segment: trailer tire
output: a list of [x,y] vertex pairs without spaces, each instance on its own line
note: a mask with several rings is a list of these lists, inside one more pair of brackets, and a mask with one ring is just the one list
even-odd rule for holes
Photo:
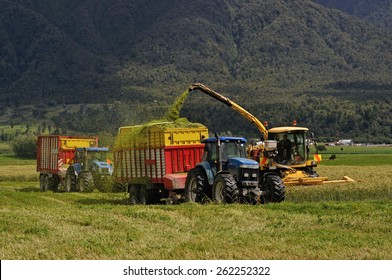
[[262,181],[261,188],[264,193],[261,198],[261,203],[265,204],[268,203],[273,202],[277,203],[281,202],[285,200],[286,194],[285,186],[280,176],[276,174],[265,174]]
[[51,177],[53,178],[49,178],[49,190],[50,188],[53,192],[57,192],[59,187],[60,181],[59,175],[55,174]]
[[212,192],[213,198],[216,203],[238,203],[239,201],[239,192],[237,184],[235,180],[232,175],[223,173],[217,175],[214,181]]
[[153,189],[149,189],[147,185],[141,185],[140,188],[139,196],[139,200],[140,204],[147,205],[156,203],[156,196],[154,195],[154,191]]
[[82,192],[92,192],[94,188],[94,179],[92,173],[89,171],[81,171],[78,177],[77,183],[79,191]]
[[69,167],[66,172],[65,183],[65,191],[68,192],[74,192],[78,189],[77,188],[76,184],[77,185],[76,181],[77,181],[76,175],[73,167]]
[[140,200],[140,186],[136,185],[130,185],[129,191],[130,203],[131,205],[135,205],[139,204]]
[[40,190],[43,191],[43,192],[48,190],[49,184],[49,179],[47,174],[40,174],[40,179],[39,177],[40,185]]
[[187,202],[195,202],[199,203],[203,201],[204,194],[206,189],[209,188],[205,185],[207,181],[204,175],[201,170],[197,169],[192,169],[188,172],[185,185],[185,192],[184,194],[186,203]]

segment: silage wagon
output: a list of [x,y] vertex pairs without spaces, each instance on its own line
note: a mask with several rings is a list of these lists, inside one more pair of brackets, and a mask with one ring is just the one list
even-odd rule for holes
[[128,191],[131,204],[152,204],[164,200],[171,202],[183,199],[186,179],[188,171],[195,167],[197,163],[201,161],[203,153],[204,145],[201,140],[208,137],[208,130],[204,125],[191,123],[187,122],[183,123],[177,122],[162,122],[152,123],[145,125],[121,127],[118,132],[113,153],[115,170],[114,175],[116,182],[127,186]]

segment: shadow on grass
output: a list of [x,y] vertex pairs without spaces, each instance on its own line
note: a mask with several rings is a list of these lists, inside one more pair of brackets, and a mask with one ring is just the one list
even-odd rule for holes
[[124,199],[112,198],[114,199],[106,198],[102,198],[98,199],[83,199],[77,200],[77,202],[86,205],[129,205],[129,200],[125,198]]
[[16,191],[23,192],[40,192],[40,189],[36,187],[31,186],[29,187],[20,188],[16,189]]

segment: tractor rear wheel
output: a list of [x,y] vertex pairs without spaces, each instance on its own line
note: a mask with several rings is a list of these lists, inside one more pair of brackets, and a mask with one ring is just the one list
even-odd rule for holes
[[237,184],[235,180],[232,175],[228,174],[218,174],[214,181],[213,187],[212,189],[212,193],[214,201],[218,203],[238,203],[239,201],[239,192]]
[[65,188],[66,192],[73,192],[77,190],[76,177],[73,166],[72,168],[71,166],[70,168],[68,168],[66,172],[65,183]]
[[209,186],[208,185],[207,179],[202,170],[198,169],[192,169],[188,172],[185,185],[185,201],[188,202],[196,202],[201,203],[206,195],[208,191]]
[[263,178],[261,186],[261,188],[264,193],[261,198],[261,203],[265,204],[268,203],[273,202],[278,203],[284,201],[286,196],[285,192],[286,192],[284,183],[283,182],[280,176],[276,174],[266,174]]
[[80,192],[92,192],[94,188],[94,179],[92,173],[89,171],[81,171],[81,172],[77,181],[77,185]]

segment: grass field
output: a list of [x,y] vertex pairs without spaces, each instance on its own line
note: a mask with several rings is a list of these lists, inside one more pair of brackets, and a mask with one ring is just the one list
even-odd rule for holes
[[[343,165],[366,166],[372,166],[387,165],[392,164],[392,146],[329,146],[326,151],[322,151],[321,153],[323,160],[322,165]],[[333,155],[337,156],[335,160],[328,160]]]
[[[378,150],[354,151],[346,154],[337,154],[337,159],[331,162],[326,159],[318,168],[319,174],[336,180],[346,174],[359,182],[355,183],[320,186],[300,186],[287,188],[287,201],[282,203],[253,206],[249,205],[202,205],[187,203],[176,205],[130,206],[124,193],[66,193],[40,192],[33,162],[20,161],[16,163],[0,154],[0,259],[219,259],[380,259],[392,259],[392,163],[390,149]],[[384,164],[370,164],[369,155],[370,151],[372,155],[383,160]],[[368,164],[354,164],[342,158],[357,157],[359,162]]]

